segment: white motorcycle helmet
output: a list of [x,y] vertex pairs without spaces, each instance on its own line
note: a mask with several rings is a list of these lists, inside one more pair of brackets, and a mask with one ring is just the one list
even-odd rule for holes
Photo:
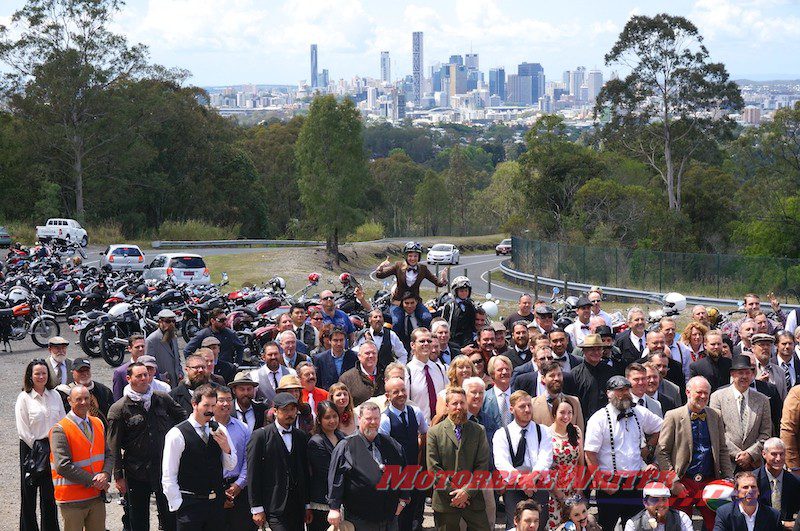
[[665,306],[669,306],[680,312],[684,310],[687,306],[687,302],[686,297],[679,293],[675,292],[670,292],[665,295],[663,300]]

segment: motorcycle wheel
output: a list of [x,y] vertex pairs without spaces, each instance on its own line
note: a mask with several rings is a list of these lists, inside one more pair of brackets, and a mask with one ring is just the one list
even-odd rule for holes
[[195,318],[186,318],[181,324],[181,333],[184,340],[188,343],[200,330],[200,326]]
[[50,317],[44,317],[33,324],[30,331],[31,337],[34,343],[41,348],[47,347],[49,339],[60,335],[60,326],[54,318]]
[[100,340],[102,332],[102,326],[92,327],[93,326],[88,326],[80,331],[79,342],[83,351],[90,357],[100,357],[102,354]]
[[127,338],[124,333],[118,326],[112,326],[103,330],[100,339],[101,354],[104,360],[112,367],[117,367],[121,365],[124,359],[126,349],[124,345],[118,344],[112,340],[119,338]]

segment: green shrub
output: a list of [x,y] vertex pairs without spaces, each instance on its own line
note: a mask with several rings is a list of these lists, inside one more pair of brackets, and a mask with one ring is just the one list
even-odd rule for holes
[[123,235],[122,231],[122,227],[120,223],[112,220],[108,220],[96,225],[85,226],[89,238],[90,244],[100,244],[104,245],[113,244],[124,243],[126,239]]
[[224,226],[217,226],[203,221],[195,220],[185,220],[183,221],[166,221],[158,228],[157,235],[159,240],[212,240],[235,239],[239,236],[240,225]]
[[354,233],[347,236],[347,241],[356,242],[376,240],[384,238],[385,231],[384,226],[380,223],[373,220],[372,221],[368,221],[357,227]]
[[14,222],[7,222],[9,223],[0,222],[0,225],[6,228],[14,242],[20,241],[26,245],[31,245],[35,243],[36,239],[36,230],[35,225],[29,222],[21,221]]

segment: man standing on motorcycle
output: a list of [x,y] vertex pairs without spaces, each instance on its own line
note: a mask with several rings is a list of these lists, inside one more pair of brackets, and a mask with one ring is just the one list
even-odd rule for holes
[[204,339],[212,336],[219,340],[220,344],[219,359],[224,361],[241,364],[245,346],[235,332],[227,326],[227,317],[223,308],[214,308],[209,314],[208,326],[197,333],[187,344],[184,350],[184,357],[187,357],[200,348]]
[[405,244],[403,251],[406,260],[392,263],[387,259],[376,268],[375,275],[379,280],[395,275],[397,284],[392,295],[392,306],[390,310],[393,326],[397,326],[403,318],[403,311],[400,305],[402,301],[403,294],[409,292],[416,297],[418,302],[415,313],[416,321],[429,323],[433,317],[423,304],[420,295],[420,286],[425,278],[440,288],[446,286],[449,267],[442,270],[438,279],[425,265],[419,264],[422,251],[421,243],[411,241]]

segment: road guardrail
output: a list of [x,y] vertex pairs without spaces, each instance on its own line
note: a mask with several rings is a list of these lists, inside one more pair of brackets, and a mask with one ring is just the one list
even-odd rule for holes
[[151,242],[152,247],[157,249],[161,248],[226,247],[249,246],[247,247],[262,246],[316,246],[325,245],[325,241],[297,240],[277,240],[255,239],[241,239],[237,240],[214,240],[200,241],[196,240],[188,241],[155,241]]

